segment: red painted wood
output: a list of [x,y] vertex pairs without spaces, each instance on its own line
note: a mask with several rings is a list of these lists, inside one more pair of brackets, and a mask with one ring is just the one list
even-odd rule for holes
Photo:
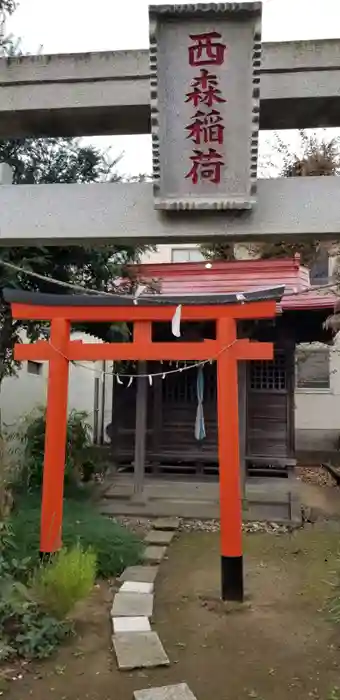
[[148,345],[152,344],[152,325],[150,321],[136,321],[133,325],[133,345],[137,347],[139,345],[143,346],[144,345]]
[[261,342],[251,341],[248,339],[239,339],[233,349],[233,355],[236,360],[244,360],[248,361],[253,360],[272,360],[274,355],[274,344],[269,342]]
[[[115,360],[205,360],[216,356],[219,350],[217,342],[212,340],[208,340],[202,343],[149,343],[143,342],[90,344],[85,342],[82,346],[78,344],[73,346],[71,341],[67,346],[65,353],[69,360],[74,361]],[[20,361],[26,359],[41,361],[48,360],[55,356],[55,352],[46,340],[36,345],[18,345],[15,349],[15,358]]]
[[[217,319],[217,340],[187,343],[178,342],[164,343],[153,343],[151,335],[151,320],[170,321],[175,311],[175,307],[143,307],[138,305],[131,307],[43,307],[12,304],[13,318],[51,320],[51,330],[50,341],[39,341],[30,345],[15,345],[15,359],[50,360],[49,372],[41,530],[41,552],[53,552],[61,546],[63,492],[67,415],[68,361],[73,360],[83,361],[100,359],[165,360],[203,360],[217,357],[219,442],[222,556],[241,556],[242,552],[238,417],[237,359],[271,359],[273,352],[271,343],[252,343],[244,339],[236,340],[236,319],[274,317],[276,304],[272,301],[231,306],[182,307],[182,320]],[[98,321],[115,320],[134,321],[134,339],[132,343],[96,343],[92,344],[70,341],[70,320]]]
[[[149,336],[148,322],[139,340],[132,343],[79,343],[79,341],[70,341],[65,346],[64,354],[69,361],[120,360],[166,360],[197,361],[215,358],[222,349],[216,340],[208,340],[198,343],[181,343],[177,342],[167,343],[153,343],[146,341]],[[273,345],[269,343],[250,342],[246,339],[240,339],[228,350],[233,356],[235,360],[246,360],[273,359]],[[19,344],[15,346],[15,359],[19,361],[27,360],[40,361],[48,361],[56,357],[58,353],[47,341],[39,341],[31,344]],[[135,332],[135,338],[140,331]]]
[[[238,385],[237,364],[231,354],[225,352],[220,355],[217,362],[218,434],[220,501],[221,555],[225,557],[237,557],[242,556],[242,513],[241,490],[239,460],[238,392]],[[235,341],[236,336],[236,325],[233,319],[219,319],[217,331],[218,335],[218,341],[223,347]]]
[[49,369],[47,403],[45,441],[45,448],[42,499],[41,524],[40,551],[44,553],[56,552],[61,546],[63,509],[63,499],[64,477],[67,425],[68,371],[68,360],[63,357],[62,353],[65,353],[69,338],[70,326],[69,322],[63,319],[54,319],[51,325],[51,343],[61,351],[55,354],[50,362]]

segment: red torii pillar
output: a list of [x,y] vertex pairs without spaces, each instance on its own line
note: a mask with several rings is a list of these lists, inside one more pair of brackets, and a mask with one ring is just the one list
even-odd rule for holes
[[[273,343],[259,343],[237,338],[237,321],[241,319],[270,318],[275,316],[277,300],[282,296],[283,288],[273,290],[270,300],[241,303],[219,303],[185,304],[185,299],[170,302],[138,300],[138,305],[117,302],[116,298],[78,297],[33,294],[11,290],[6,290],[5,297],[11,303],[13,319],[51,321],[50,341],[40,341],[30,344],[16,344],[15,349],[15,360],[49,361],[49,367],[42,502],[40,548],[42,554],[54,553],[62,544],[63,491],[67,421],[68,367],[70,361],[119,360],[175,360],[202,361],[217,358],[218,406],[218,438],[219,460],[222,577],[221,592],[223,600],[243,600],[242,509],[239,457],[238,389],[237,361],[266,360],[273,358]],[[170,322],[181,300],[183,321],[216,321],[216,339],[202,342],[152,342],[152,322]],[[133,342],[89,344],[70,340],[70,327],[72,322],[133,322]]]

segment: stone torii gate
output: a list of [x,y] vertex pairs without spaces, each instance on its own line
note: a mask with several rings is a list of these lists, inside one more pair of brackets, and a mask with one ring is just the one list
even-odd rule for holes
[[[0,189],[0,245],[58,245],[114,243],[206,242],[210,239],[232,242],[239,240],[251,241],[306,237],[331,239],[340,235],[340,177],[257,181],[257,154],[260,117],[265,128],[339,125],[337,47],[323,48],[323,55],[312,47],[302,59],[285,45],[279,57],[271,45],[265,49],[265,71],[261,66],[261,2],[151,6],[149,70],[144,69],[145,58],[121,53],[81,57],[0,59],[0,134],[4,138],[29,136],[143,133],[151,128],[153,155],[153,183],[119,184],[12,186],[3,172]],[[236,337],[236,321],[242,318],[272,317],[283,289],[232,298],[139,300],[137,305],[129,298],[50,297],[24,296],[18,292],[7,292],[15,318],[51,321],[50,340],[16,347],[16,358],[50,361],[41,537],[41,552],[53,552],[61,543],[63,476],[64,471],[68,361],[103,359],[167,359],[204,360],[217,357],[222,550],[222,597],[240,600],[243,596],[237,402],[237,360],[272,358],[271,344],[254,344]],[[208,319],[217,321],[217,340],[200,343],[152,343],[151,322],[170,320],[178,303],[183,304],[183,320]],[[84,320],[122,320],[134,323],[133,343],[89,345],[69,340],[71,322]],[[295,74],[293,82],[286,79],[286,72]],[[262,101],[260,79],[264,77]]]
[[[272,318],[276,313],[276,305],[285,290],[281,287],[243,294],[240,302],[237,294],[215,295],[196,297],[143,297],[136,305],[134,297],[118,296],[107,297],[48,295],[5,289],[5,299],[11,303],[13,319],[50,321],[50,338],[29,344],[16,344],[15,349],[15,360],[49,361],[49,366],[41,524],[40,550],[42,555],[53,553],[62,546],[63,491],[67,422],[68,370],[70,361],[108,360],[173,360],[206,361],[216,358],[218,390],[218,435],[220,491],[222,599],[243,600],[242,515],[239,458],[238,391],[237,364],[240,360],[267,360],[273,358],[273,343],[259,343],[237,338],[237,322],[243,319]],[[214,321],[216,325],[216,340],[205,340],[201,342],[152,342],[152,323],[157,322],[170,322],[180,301],[182,305],[181,315],[184,321]],[[133,324],[133,342],[92,344],[69,340],[71,322],[106,322],[125,321]]]
[[[235,142],[239,164],[244,161],[239,148],[240,141],[252,151],[253,175],[256,158],[256,134],[258,127],[265,130],[328,127],[340,127],[339,64],[340,39],[260,44],[260,3],[230,3],[157,7],[151,13],[150,50],[135,50],[5,58],[0,58],[0,138],[146,134],[152,130],[155,158],[154,178],[159,179],[164,153],[162,129],[168,120],[177,128],[177,138],[168,129],[168,141],[178,160],[185,159],[180,166],[186,185],[188,133],[184,129],[190,124],[191,104],[185,102],[190,82],[197,76],[188,63],[189,38],[194,24],[201,23],[202,32],[220,31],[226,50],[222,78],[218,77],[221,67],[207,66],[218,79],[227,103],[222,103],[225,132],[228,136],[227,160],[229,175],[233,170],[231,160]],[[220,240],[256,242],[260,240],[297,240],[301,237],[330,240],[340,236],[340,177],[258,179],[255,204],[250,211],[206,211],[201,217],[178,211],[175,218],[154,207],[151,183],[97,183],[90,186],[73,184],[13,186],[0,175],[0,245],[59,245],[105,243],[151,243],[206,242],[211,235]],[[175,30],[170,42],[166,38],[167,17]],[[221,175],[226,190],[226,165]],[[160,144],[161,160],[157,159],[157,140]]]

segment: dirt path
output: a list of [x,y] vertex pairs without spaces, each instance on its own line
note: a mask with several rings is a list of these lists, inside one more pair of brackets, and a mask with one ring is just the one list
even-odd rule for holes
[[140,688],[186,681],[200,700],[244,700],[251,698],[266,700],[327,700],[331,688],[340,685],[340,632],[332,626],[322,608],[331,590],[329,582],[336,566],[340,569],[340,562],[336,562],[338,533],[302,531],[293,536],[251,535],[246,537],[247,561],[247,587],[251,593],[248,605],[241,611],[228,611],[218,602],[219,580],[218,535],[211,533],[191,533],[182,535],[171,547],[169,560],[163,564],[157,586],[155,626],[170,657],[171,666],[167,669],[129,673],[118,672],[112,652],[108,616],[112,596],[105,585],[96,590],[92,599],[79,613],[79,637],[60,651],[57,657],[33,669],[23,680],[12,683],[6,696],[10,700],[32,697],[36,700],[55,698],[62,700],[132,700],[133,691]]
[[321,487],[315,484],[301,482],[299,485],[299,494],[302,504],[315,510],[316,512],[321,513],[323,518],[335,518],[339,519],[340,507],[340,489],[328,485]]

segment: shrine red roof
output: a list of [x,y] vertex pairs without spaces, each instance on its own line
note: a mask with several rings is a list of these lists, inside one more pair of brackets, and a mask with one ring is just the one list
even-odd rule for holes
[[309,270],[300,264],[299,256],[291,259],[259,260],[224,262],[225,261],[211,262],[210,269],[205,262],[183,263],[144,264],[136,266],[137,276],[146,281],[154,280],[161,293],[167,295],[194,294],[212,294],[248,291],[253,291],[261,288],[285,285],[285,293],[280,304],[280,309],[285,310],[332,309],[337,298],[330,289],[321,290],[311,287],[309,279]]

